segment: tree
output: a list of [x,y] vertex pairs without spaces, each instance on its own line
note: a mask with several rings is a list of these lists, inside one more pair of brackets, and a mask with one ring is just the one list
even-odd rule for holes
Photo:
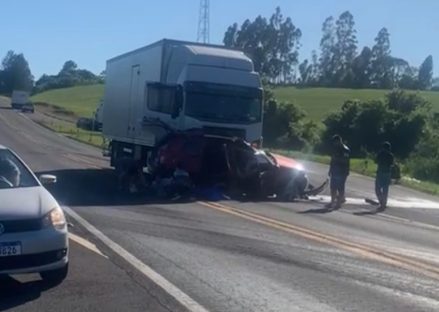
[[284,82],[288,82],[292,80],[291,74],[291,70],[293,66],[297,64],[299,56],[298,48],[299,44],[299,40],[302,36],[302,32],[297,28],[295,27],[291,18],[287,17],[285,21],[279,24],[279,29],[276,28],[279,34],[277,45],[277,50],[279,51],[279,55],[281,66],[281,78]]
[[334,48],[334,52],[333,59],[334,57],[335,76],[333,80],[337,86],[348,86],[352,84],[353,75],[351,70],[351,66],[357,53],[357,42],[354,18],[352,14],[348,11],[344,11],[336,22],[336,42]]
[[33,77],[28,63],[23,54],[17,54],[9,50],[2,62],[1,80],[0,87],[0,92],[8,94],[12,93],[13,90],[18,90],[31,91],[33,84]]
[[225,46],[232,47],[236,46],[237,45],[238,29],[239,27],[237,23],[232,24],[234,25],[229,26],[224,36],[223,42]]
[[405,70],[398,82],[398,86],[403,89],[405,89],[414,90],[418,88],[418,74],[419,70],[417,68],[408,66]]
[[320,42],[320,46],[321,52],[319,61],[320,65],[320,81],[322,85],[327,86],[331,86],[333,83],[333,79],[335,71],[334,64],[335,41],[336,41],[335,35],[335,31],[334,18],[330,15],[324,22],[322,26],[322,30],[323,34]]
[[356,88],[368,88],[371,83],[371,68],[372,50],[368,47],[364,47],[361,53],[354,60],[352,64],[352,70],[354,77],[353,81],[352,86]]
[[36,93],[51,89],[63,88],[70,87],[78,85],[88,85],[93,84],[102,83],[104,78],[96,75],[88,70],[82,69],[78,69],[77,65],[74,61],[70,60],[65,62],[60,71],[57,75],[45,75],[41,76],[38,80],[35,85],[34,92]]
[[426,90],[431,88],[432,87],[433,75],[433,59],[431,55],[429,55],[424,61],[421,66],[419,70],[418,81],[420,90]]
[[392,85],[393,87],[398,86],[400,86],[401,82],[401,81],[405,75],[409,73],[410,69],[410,67],[409,63],[405,60],[404,59],[390,56],[389,59],[390,64],[391,68],[391,77]]
[[60,75],[66,74],[70,74],[76,71],[78,68],[77,64],[74,61],[70,60],[65,62],[59,74]]
[[273,82],[288,81],[292,79],[291,75],[292,69],[298,62],[298,51],[299,41],[301,37],[301,31],[295,26],[290,18],[284,18],[279,6],[269,20],[259,15],[254,21],[247,20],[239,27],[236,23],[229,27],[225,33],[223,42],[228,47],[237,48],[243,50],[253,61],[256,70]]
[[393,86],[392,75],[392,64],[390,54],[391,54],[390,45],[390,36],[386,28],[382,28],[375,39],[375,44],[372,49],[372,84],[378,88],[390,88]]
[[306,59],[299,65],[300,81],[301,84],[305,86],[310,86],[317,85],[319,80],[319,67],[318,58],[317,54],[315,50],[312,51],[311,59],[311,63]]
[[311,65],[309,65],[309,63],[307,59],[306,59],[299,65],[300,81],[302,85],[308,85],[310,77],[311,71]]

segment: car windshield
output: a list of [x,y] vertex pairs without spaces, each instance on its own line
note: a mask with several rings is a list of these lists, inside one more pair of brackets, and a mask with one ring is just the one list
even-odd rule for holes
[[33,176],[25,166],[21,162],[18,158],[13,155],[10,151],[6,150],[0,150],[0,189],[31,187],[38,186],[39,184]]
[[234,88],[220,87],[212,84],[196,85],[192,84],[187,90],[186,95],[186,115],[202,120],[223,123],[247,124],[256,123],[261,121],[262,105],[262,99],[260,95],[260,91],[256,89],[244,88]]

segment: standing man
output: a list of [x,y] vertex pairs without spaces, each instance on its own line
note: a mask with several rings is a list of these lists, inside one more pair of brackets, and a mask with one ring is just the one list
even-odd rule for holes
[[381,149],[377,155],[376,160],[377,166],[377,170],[375,184],[375,189],[376,195],[380,205],[377,211],[383,211],[387,208],[387,203],[389,188],[391,181],[392,172],[392,168],[394,165],[394,156],[391,151],[391,144],[388,142],[384,142]]
[[338,135],[334,135],[332,138],[333,151],[332,152],[329,172],[330,180],[331,198],[331,202],[326,206],[329,208],[333,208],[338,209],[345,201],[345,187],[346,181],[350,171],[350,149],[343,143],[342,138]]

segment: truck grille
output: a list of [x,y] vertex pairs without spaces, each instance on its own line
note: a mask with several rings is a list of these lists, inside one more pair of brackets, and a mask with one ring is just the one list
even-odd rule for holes
[[3,234],[10,233],[25,232],[36,231],[41,230],[42,226],[42,220],[40,219],[28,219],[24,220],[6,220],[4,221],[0,220],[0,224],[4,226],[4,230]]
[[246,131],[243,129],[228,128],[214,127],[210,127],[206,126],[203,128],[206,135],[214,135],[232,137],[236,137],[244,139],[246,138]]

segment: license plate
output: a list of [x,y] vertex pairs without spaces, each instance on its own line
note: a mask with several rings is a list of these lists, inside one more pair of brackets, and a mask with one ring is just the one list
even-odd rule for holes
[[17,242],[11,242],[9,243],[0,243],[0,257],[4,257],[21,255],[21,243]]

